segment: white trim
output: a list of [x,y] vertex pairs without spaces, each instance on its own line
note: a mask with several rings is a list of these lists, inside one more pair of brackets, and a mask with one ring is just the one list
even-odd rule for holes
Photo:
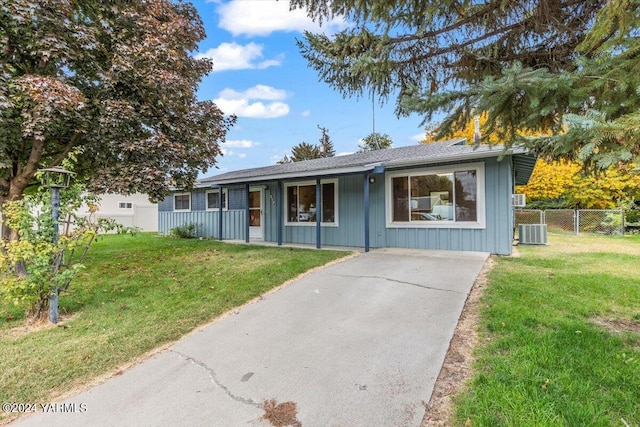
[[[185,193],[174,193],[173,196],[173,211],[176,212],[189,212],[191,211],[192,203],[192,194],[188,192],[183,192]],[[186,195],[190,196],[189,197],[189,208],[187,209],[177,209],[176,207],[175,198],[178,196],[184,196]]]
[[[212,193],[218,195],[220,189],[216,188],[215,189],[207,190],[205,193],[205,210],[208,211],[219,211],[221,207],[215,208],[209,208],[208,199],[208,194]],[[228,211],[228,202],[229,204],[228,195],[228,188],[224,188],[222,189],[223,199],[223,206],[225,206],[221,209],[224,211]]]
[[[385,175],[385,202],[386,228],[441,228],[464,229],[486,229],[486,204],[485,181],[485,162],[478,163],[469,163],[454,165],[442,166],[434,168],[409,169],[400,171],[388,172]],[[468,170],[476,170],[477,196],[477,220],[472,222],[440,221],[408,221],[396,222],[392,221],[393,209],[393,196],[392,179],[396,177],[408,177],[425,175],[430,174],[438,174],[451,173]]]
[[[283,214],[284,226],[295,226],[312,227],[316,226],[316,222],[289,222],[288,219],[288,187],[295,187],[313,185],[315,189],[316,180],[308,181],[300,181],[288,182],[284,184],[283,189],[284,194],[283,196],[284,200],[283,207],[284,210]],[[333,179],[321,179],[321,185],[333,183],[334,185],[334,222],[321,222],[322,227],[339,227],[339,180],[335,178]],[[319,210],[316,206],[316,212]]]

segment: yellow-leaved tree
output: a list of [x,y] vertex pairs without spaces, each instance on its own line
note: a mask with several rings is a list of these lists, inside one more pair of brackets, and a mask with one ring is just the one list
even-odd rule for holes
[[640,176],[627,168],[610,168],[597,175],[583,175],[582,170],[582,165],[576,162],[549,162],[539,159],[528,185],[517,187],[517,191],[526,194],[529,201],[533,202],[534,206],[536,202],[554,200],[562,202],[566,207],[588,209],[610,209],[618,207],[625,207],[635,200],[640,200]]

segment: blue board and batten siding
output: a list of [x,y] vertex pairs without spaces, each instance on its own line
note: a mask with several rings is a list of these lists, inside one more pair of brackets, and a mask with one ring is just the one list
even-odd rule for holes
[[[386,228],[385,175],[372,175],[374,182],[370,183],[370,244],[372,248],[391,247],[490,252],[500,254],[511,254],[513,238],[513,218],[511,204],[511,195],[513,187],[511,157],[506,155],[501,161],[494,157],[484,159],[486,227],[481,229],[449,228]],[[321,245],[363,247],[365,230],[364,223],[364,175],[347,175],[338,178],[338,226],[321,226]],[[169,197],[159,204],[159,230],[167,235],[171,228],[191,222],[199,225],[199,235],[218,238],[218,211],[205,211],[205,189],[192,191],[192,212],[173,212],[173,196]],[[229,187],[229,211],[223,211],[223,239],[245,240],[246,212],[246,188],[242,186]],[[264,214],[264,240],[277,243],[277,183],[271,182],[264,184],[263,210]],[[283,243],[316,244],[316,227],[308,225],[283,225],[282,231]],[[461,163],[447,163],[452,165]]]
[[[158,228],[160,233],[169,234],[172,228],[192,223],[196,225],[196,236],[201,237],[208,237],[219,238],[219,211],[206,211],[206,189],[199,189],[191,192],[191,210],[183,212],[174,212],[174,196],[170,195],[158,204],[159,217]],[[223,230],[223,239],[239,240],[244,239],[246,224],[246,209],[245,192],[243,187],[233,187],[228,189],[228,210],[222,210]]]
[[[363,175],[342,176],[338,181],[338,226],[321,226],[321,241],[323,245],[336,246],[364,246],[363,206]],[[316,231],[315,222],[304,225],[283,225],[283,242],[291,243],[316,244]],[[265,213],[265,240],[275,242],[277,241],[277,218],[275,205],[277,186],[273,182],[265,192],[265,198],[267,202]]]
[[[510,254],[512,249],[513,234],[511,200],[512,188],[512,179],[511,164],[508,158],[499,161],[495,158],[485,159],[485,193],[486,227],[482,229],[448,228],[385,228],[385,205],[384,188],[379,192],[372,192],[371,211],[372,215],[371,234],[372,247],[390,247],[489,252],[500,254]],[[381,237],[379,230],[385,230]]]

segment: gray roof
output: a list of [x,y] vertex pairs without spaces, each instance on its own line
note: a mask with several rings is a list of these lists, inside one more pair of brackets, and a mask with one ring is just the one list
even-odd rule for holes
[[[234,171],[206,178],[199,181],[199,187],[239,183],[249,183],[298,178],[339,175],[372,171],[378,166],[389,168],[429,164],[453,161],[464,160],[505,155],[523,155],[530,157],[525,150],[518,148],[506,149],[502,146],[495,145],[491,146],[486,145],[474,146],[464,145],[464,138],[429,144],[422,144],[347,155],[323,158]],[[527,182],[533,168],[530,164],[524,161],[521,176]],[[531,166],[531,171],[525,170]]]

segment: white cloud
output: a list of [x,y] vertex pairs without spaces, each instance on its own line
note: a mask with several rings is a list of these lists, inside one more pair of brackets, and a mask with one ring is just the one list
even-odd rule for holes
[[235,100],[217,99],[213,101],[221,110],[227,114],[234,114],[239,117],[260,118],[275,118],[285,116],[289,113],[289,108],[287,104],[280,102],[269,103],[265,104],[261,102],[249,102],[249,100]]
[[264,69],[273,66],[279,66],[282,62],[282,56],[276,59],[271,59],[260,61],[263,57],[263,47],[265,46],[251,42],[246,45],[241,45],[233,42],[231,43],[221,43],[218,47],[210,49],[203,53],[200,53],[195,56],[197,59],[208,58],[213,61],[213,66],[212,71],[216,72],[228,70],[255,69]]
[[243,159],[247,157],[247,154],[245,153],[242,153],[238,154],[239,159],[240,158],[244,158]]
[[[257,85],[242,92],[239,92],[229,88],[226,88],[220,92],[218,97],[212,101],[226,114],[234,114],[240,117],[259,118],[275,118],[285,116],[289,113],[289,105],[281,101],[286,98],[286,91],[263,85]],[[251,102],[254,100],[259,100],[274,101],[265,103],[261,101]]]
[[311,115],[311,111],[310,110],[306,110],[301,113],[302,118],[303,117],[305,117],[305,118],[310,116]]
[[224,144],[225,147],[234,148],[251,148],[259,144],[253,141],[249,140],[227,140]]
[[230,88],[226,88],[219,93],[219,97],[231,100],[252,99],[272,100],[273,101],[285,99],[287,95],[285,90],[277,89],[270,86],[262,85],[257,85],[242,92],[238,92]]
[[274,164],[283,159],[283,158],[285,154],[279,155],[275,154],[270,156],[270,163]]
[[283,0],[278,1],[272,0],[233,0],[219,5],[217,10],[219,17],[219,27],[228,31],[235,36],[243,35],[250,36],[267,36],[276,31],[293,32],[301,32],[305,30],[320,32],[333,33],[347,27],[345,21],[340,17],[324,22],[322,28],[308,17],[304,9],[289,10],[289,1]]
[[233,156],[234,154],[234,152],[225,148],[221,148],[221,151],[224,156]]
[[424,140],[426,136],[425,132],[420,134],[417,134],[410,137],[409,139],[413,140],[414,141],[420,142]]

